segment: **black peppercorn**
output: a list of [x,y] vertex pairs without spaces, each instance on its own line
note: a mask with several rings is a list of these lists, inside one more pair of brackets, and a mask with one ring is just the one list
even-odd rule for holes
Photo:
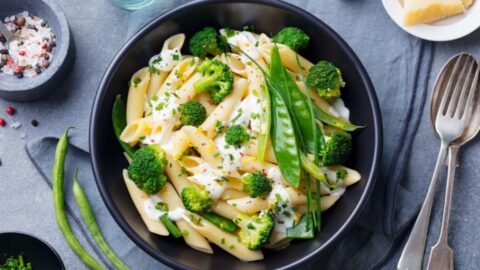
[[19,73],[15,73],[15,76],[20,79],[24,77],[23,72],[17,72]]
[[31,122],[32,126],[37,127],[39,123],[36,119],[33,119]]

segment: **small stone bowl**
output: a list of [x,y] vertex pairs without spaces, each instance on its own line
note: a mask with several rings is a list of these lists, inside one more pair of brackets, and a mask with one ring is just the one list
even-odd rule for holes
[[44,96],[53,91],[67,74],[69,68],[73,60],[73,41],[71,38],[68,23],[65,14],[54,0],[16,0],[14,1],[2,1],[0,11],[0,19],[3,21],[5,17],[15,15],[24,11],[28,11],[30,15],[36,15],[46,20],[56,35],[56,46],[53,50],[53,57],[52,61],[47,69],[39,75],[29,78],[22,78],[20,79],[15,76],[0,73],[0,97],[12,101],[32,101]]

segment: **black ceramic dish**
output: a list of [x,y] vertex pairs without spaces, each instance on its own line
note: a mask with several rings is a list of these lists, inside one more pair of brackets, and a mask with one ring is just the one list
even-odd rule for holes
[[9,232],[5,233],[0,233],[0,264],[4,263],[7,257],[22,255],[25,261],[31,263],[33,269],[38,269],[61,270],[65,269],[64,265],[60,257],[54,249],[48,244],[42,240],[34,236],[27,234],[15,232]]
[[[95,177],[102,197],[115,220],[129,237],[140,247],[155,258],[177,269],[267,269],[296,267],[314,258],[318,258],[340,241],[343,235],[350,230],[367,200],[373,187],[380,165],[382,137],[381,117],[374,89],[364,68],[349,46],[331,29],[318,19],[307,12],[291,5],[276,0],[252,1],[207,0],[194,2],[176,9],[159,17],[140,30],[119,52],[108,69],[101,83],[93,108],[90,127],[90,148]],[[148,232],[132,202],[122,179],[121,170],[128,166],[114,135],[111,123],[111,110],[116,94],[127,95],[127,83],[134,72],[148,63],[148,59],[159,51],[164,40],[171,35],[182,32],[188,37],[205,26],[239,28],[246,24],[253,24],[258,32],[274,33],[286,26],[296,26],[305,30],[311,37],[311,42],[307,50],[301,53],[315,62],[321,59],[330,60],[339,66],[348,85],[343,91],[346,104],[351,110],[351,120],[355,123],[368,124],[366,128],[354,134],[354,150],[348,165],[360,172],[363,178],[360,182],[349,188],[339,202],[322,217],[323,229],[313,240],[303,241],[293,241],[288,248],[275,252],[265,252],[265,260],[246,264],[215,247],[215,255],[203,254],[188,247],[183,240],[157,236]]]
[[64,13],[54,0],[17,0],[13,1],[7,0],[0,0],[0,18],[2,21],[5,17],[17,14],[24,11],[28,11],[31,15],[35,15],[40,17],[47,21],[54,32],[56,36],[56,46],[53,51],[53,59],[48,68],[36,77],[18,79],[17,77],[0,73],[0,97],[6,99],[16,101],[31,101],[42,97],[55,90],[57,86],[66,75],[69,67],[73,61],[73,42],[70,35],[68,23]]

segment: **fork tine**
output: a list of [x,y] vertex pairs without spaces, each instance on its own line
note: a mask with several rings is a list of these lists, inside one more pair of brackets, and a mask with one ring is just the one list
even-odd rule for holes
[[[465,87],[464,87],[467,83],[465,76],[468,75],[466,71],[467,69],[468,63],[469,58],[467,56],[467,59],[463,62],[462,63],[462,68],[460,72],[459,71],[458,76],[455,76],[455,74],[452,74],[452,78],[455,82],[453,89],[452,97],[451,97],[447,110],[446,115],[450,117],[454,117],[456,111],[460,109],[458,105],[460,101],[459,97],[461,92],[467,88]],[[475,64],[472,61],[471,65]]]
[[465,119],[470,113],[473,109],[473,102],[475,94],[477,91],[477,87],[480,70],[480,67],[477,66],[477,67],[474,78],[472,82],[472,84],[469,90],[470,90],[468,97],[467,103],[465,107],[464,114],[462,115],[462,119]]
[[437,114],[437,116],[440,115],[444,115],[445,109],[446,106],[452,91],[451,87],[453,76],[458,68],[460,61],[460,60],[463,56],[464,55],[460,55],[456,62],[448,80],[447,85],[444,90],[442,99],[441,100]]
[[[471,79],[474,67],[476,62],[475,59],[471,59],[468,70],[469,71],[464,74],[461,75],[466,75],[466,78],[462,78],[463,82],[463,84],[460,97],[459,98],[457,103],[457,107],[453,116],[455,118],[461,118],[462,114],[462,112],[465,112],[465,103],[467,102],[468,98],[466,100],[467,92],[471,91],[471,89],[466,89],[471,86],[472,82]],[[463,66],[466,67],[467,65]],[[464,70],[463,68],[462,73]]]

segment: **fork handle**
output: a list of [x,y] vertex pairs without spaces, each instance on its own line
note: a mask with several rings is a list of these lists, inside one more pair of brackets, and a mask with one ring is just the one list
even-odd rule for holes
[[455,176],[455,172],[457,164],[457,159],[459,147],[455,145],[449,146],[449,155],[448,172],[443,213],[442,225],[440,234],[439,238],[437,242],[432,248],[427,268],[429,270],[453,270],[453,264],[454,260],[453,251],[448,244],[448,240],[449,222],[451,205]]
[[421,270],[425,246],[426,239],[430,217],[431,210],[438,180],[439,173],[444,162],[449,143],[442,140],[442,142],[435,167],[426,197],[415,223],[411,233],[403,250],[397,266],[397,270]]

